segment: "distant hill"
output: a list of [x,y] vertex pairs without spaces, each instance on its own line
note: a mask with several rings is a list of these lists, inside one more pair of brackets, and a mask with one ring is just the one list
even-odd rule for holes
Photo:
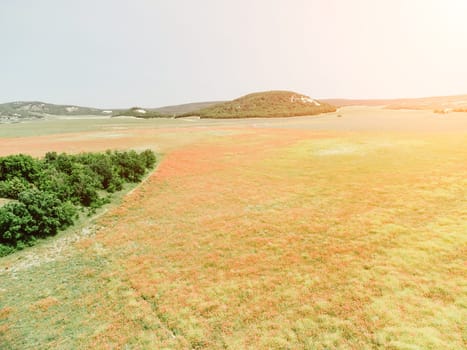
[[339,107],[348,106],[355,106],[359,105],[364,106],[383,106],[387,109],[405,109],[424,110],[453,111],[467,111],[467,95],[456,95],[452,96],[443,96],[419,98],[397,99],[356,100],[346,99],[330,99],[322,100]]
[[45,118],[47,115],[64,116],[95,115],[109,115],[113,112],[100,109],[70,105],[59,105],[35,101],[19,101],[8,103],[0,104],[0,122],[16,122],[25,120]]
[[337,111],[335,107],[356,106],[381,106],[387,109],[405,109],[428,110],[444,113],[449,112],[467,112],[467,95],[445,96],[421,98],[399,99],[328,99],[316,100],[304,95],[289,91],[270,91],[250,94],[231,101],[204,102],[192,103],[154,108],[135,107],[127,109],[117,109],[109,110],[71,105],[60,105],[34,101],[20,101],[0,104],[0,123],[12,123],[36,119],[45,119],[51,116],[131,116],[141,118],[155,118],[164,117],[168,118],[194,116],[198,116],[202,118],[221,118],[282,117],[313,115]]
[[210,102],[204,102],[192,103],[177,105],[168,106],[157,108],[150,109],[153,111],[158,112],[162,114],[172,115],[179,115],[187,113],[192,113],[192,112],[207,108],[217,104],[225,102],[226,101],[212,101]]
[[253,93],[239,98],[232,101],[219,103],[193,112],[183,114],[179,116],[199,116],[202,118],[245,118],[260,117],[264,118],[277,117],[284,117],[313,115],[330,112],[335,112],[336,108],[330,104],[321,102],[301,94],[289,91],[269,91],[263,92]]
[[114,117],[121,117],[125,116],[126,117],[149,118],[168,118],[173,116],[171,115],[159,112],[157,110],[144,108],[140,107],[132,107],[132,108],[125,110],[115,110],[112,115]]
[[216,102],[204,102],[175,105],[156,108],[151,108],[133,107],[129,109],[125,110],[115,110],[112,116],[131,116],[141,118],[161,118],[159,117],[171,118],[179,116],[183,114],[195,112],[201,109],[209,107],[216,104],[221,103],[218,101]]
[[391,100],[377,99],[373,100],[369,99],[370,100],[360,99],[322,99],[321,101],[325,102],[338,107],[353,106],[384,106],[396,100]]

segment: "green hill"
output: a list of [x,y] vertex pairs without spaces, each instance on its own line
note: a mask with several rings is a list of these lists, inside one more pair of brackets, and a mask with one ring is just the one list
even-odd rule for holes
[[186,104],[156,108],[147,108],[135,107],[127,109],[118,109],[108,110],[70,105],[59,105],[34,101],[22,101],[0,104],[0,123],[12,123],[35,119],[41,119],[53,116],[129,116],[141,118],[166,118],[196,116],[203,118],[223,118],[284,117],[313,115],[337,111],[335,107],[328,103],[316,100],[304,95],[288,91],[269,91],[250,94],[231,101],[207,102],[190,103]]
[[151,108],[133,107],[129,109],[125,110],[115,110],[113,116],[131,116],[141,118],[170,118],[177,117],[183,115],[195,113],[202,109],[221,103],[221,100],[216,102],[202,102],[192,103],[177,105],[167,106],[156,108]]
[[171,117],[171,115],[164,113],[162,113],[156,110],[141,108],[143,107],[132,107],[132,108],[125,110],[115,110],[113,114],[114,117],[128,116],[132,117],[143,118],[160,118]]
[[176,115],[175,116],[183,114],[192,113],[212,106],[226,101],[219,101],[213,102],[209,101],[207,102],[199,102],[168,106],[151,109],[153,111],[172,116]]
[[336,108],[332,105],[315,100],[307,96],[293,92],[287,91],[270,91],[266,92],[253,93],[228,102],[221,103],[201,109],[197,111],[183,114],[179,117],[192,116],[199,116],[202,118],[251,118],[258,117],[262,118],[299,116],[314,115],[324,113],[335,112]]
[[101,109],[68,105],[59,105],[35,101],[18,101],[8,103],[0,104],[0,122],[16,122],[31,119],[39,119],[49,115],[60,116],[69,116],[92,115],[110,115],[113,111],[106,111]]

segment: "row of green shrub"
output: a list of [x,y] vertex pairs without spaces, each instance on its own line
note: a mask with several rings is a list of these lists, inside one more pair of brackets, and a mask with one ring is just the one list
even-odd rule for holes
[[149,149],[140,153],[133,151],[108,151],[104,153],[85,153],[74,155],[53,152],[47,153],[43,159],[36,159],[27,155],[20,154],[0,158],[0,197],[14,200],[0,208],[0,257],[32,244],[40,238],[54,235],[60,230],[72,225],[79,212],[85,208],[91,212],[108,201],[108,194],[121,190],[124,183],[131,182],[139,182],[147,170],[155,166],[156,155]]

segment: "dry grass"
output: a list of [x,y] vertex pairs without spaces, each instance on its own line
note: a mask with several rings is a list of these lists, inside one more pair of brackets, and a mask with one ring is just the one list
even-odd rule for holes
[[[339,133],[257,128],[241,129],[230,135],[218,136],[205,132],[188,146],[179,146],[167,154],[156,173],[126,198],[125,203],[101,217],[95,237],[78,241],[68,259],[54,261],[13,273],[4,270],[0,275],[0,342],[13,349],[83,348],[94,349],[205,349],[461,349],[466,347],[467,267],[467,140],[465,132],[445,134]],[[3,260],[2,266],[14,265],[19,254]]]
[[0,207],[4,205],[13,201],[13,200],[5,198],[0,198]]

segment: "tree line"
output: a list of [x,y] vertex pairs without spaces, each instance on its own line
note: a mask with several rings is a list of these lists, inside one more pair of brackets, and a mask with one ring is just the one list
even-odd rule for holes
[[85,211],[91,213],[104,204],[109,202],[110,193],[121,190],[124,184],[129,182],[136,183],[141,181],[147,170],[153,168],[156,162],[156,155],[150,150],[146,150],[140,153],[133,151],[108,151],[101,153],[84,153],[73,155],[64,153],[48,152],[43,159],[37,159],[27,155],[21,154],[0,157],[0,197],[12,200],[0,208],[0,256],[4,256],[24,247],[32,245],[39,239],[51,236],[73,224],[80,212]]

